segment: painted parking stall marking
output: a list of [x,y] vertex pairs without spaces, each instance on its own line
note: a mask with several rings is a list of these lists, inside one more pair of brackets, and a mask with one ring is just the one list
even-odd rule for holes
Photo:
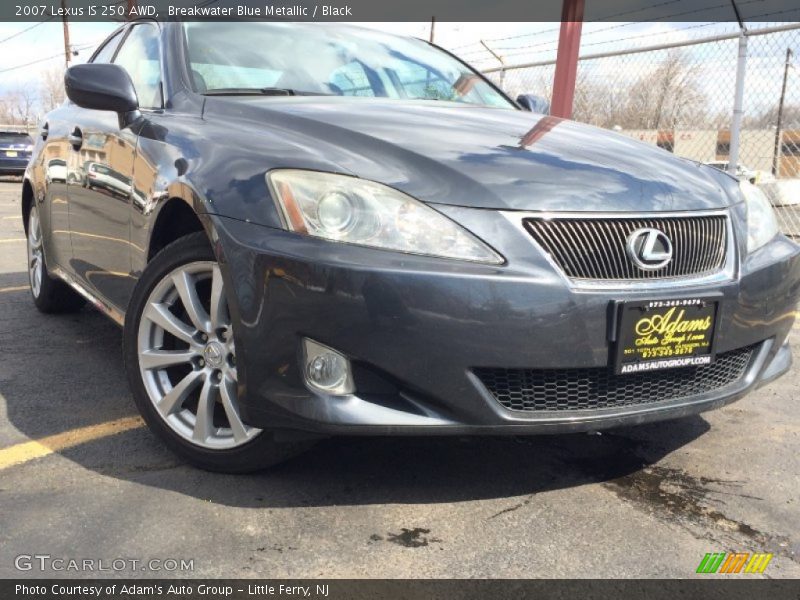
[[131,416],[107,422],[75,429],[35,440],[20,443],[0,450],[0,470],[19,465],[70,448],[89,442],[141,427],[145,424],[139,416]]

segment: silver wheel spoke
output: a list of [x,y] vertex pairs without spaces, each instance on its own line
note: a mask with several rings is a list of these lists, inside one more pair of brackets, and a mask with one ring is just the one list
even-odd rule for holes
[[[140,318],[137,344],[140,373],[148,396],[166,425],[178,436],[196,447],[217,450],[236,448],[248,443],[260,434],[261,430],[244,424],[239,411],[237,388],[237,372],[234,358],[236,351],[223,278],[218,264],[211,260],[200,260],[181,265],[162,277],[152,290]],[[42,268],[41,252],[31,251],[32,280],[37,267]],[[177,348],[171,345],[167,334],[182,342]],[[177,366],[182,370],[192,369],[185,377],[171,368]],[[214,423],[216,411],[221,422]]]
[[226,380],[220,385],[220,391],[222,404],[229,422],[234,438],[238,442],[243,441],[247,439],[247,432],[243,423],[239,415],[234,382]]
[[207,377],[201,391],[198,404],[195,424],[192,436],[195,441],[204,442],[212,435],[213,421],[213,411],[215,402],[216,388],[211,382]]
[[194,277],[185,271],[181,271],[173,275],[173,282],[177,290],[187,314],[192,323],[198,331],[210,332],[210,319],[205,310],[198,296]]
[[29,275],[31,287],[34,296],[38,297],[41,289],[43,264],[42,255],[42,239],[39,219],[37,210],[34,206],[30,215],[28,225],[28,245]]
[[149,350],[144,352],[140,353],[140,364],[143,369],[158,369],[188,363],[199,354],[193,350]]
[[196,343],[194,337],[195,331],[173,314],[169,310],[167,306],[163,304],[156,304],[150,303],[147,308],[144,317],[148,319],[163,329],[177,338],[191,345]]
[[158,402],[157,407],[163,416],[168,416],[178,412],[187,397],[204,378],[204,373],[201,371],[193,371],[185,377],[169,392]]
[[211,324],[214,329],[224,328],[228,325],[226,305],[225,299],[223,294],[224,288],[223,281],[219,267],[215,266],[213,269],[211,291],[210,314]]

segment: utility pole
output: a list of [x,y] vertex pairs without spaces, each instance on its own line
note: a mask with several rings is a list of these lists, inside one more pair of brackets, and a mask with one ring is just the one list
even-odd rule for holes
[[480,44],[499,62],[501,66],[500,77],[500,87],[503,87],[506,72],[505,69],[505,64],[504,59],[487,45],[483,40],[479,40]]
[[734,104],[729,142],[728,172],[735,177],[739,161],[740,137],[743,112],[744,85],[746,72],[748,37],[748,32],[739,12],[735,0],[730,0],[740,28],[735,86]]
[[71,59],[71,52],[69,32],[69,28],[66,6],[66,0],[61,0],[62,18],[64,42],[65,62],[66,67],[69,68]]
[[781,93],[778,108],[773,157],[772,174],[777,177],[779,169],[779,158],[781,154],[781,144],[780,144],[785,97],[787,85],[788,74],[792,59],[793,54],[791,48],[787,48],[786,53],[786,58]]
[[130,20],[132,11],[137,8],[137,0],[127,0],[127,19]]
[[[434,42],[435,19],[435,16],[432,16],[431,19],[430,33],[429,38],[429,42],[432,43]],[[134,0],[129,0],[132,1],[136,1]]]

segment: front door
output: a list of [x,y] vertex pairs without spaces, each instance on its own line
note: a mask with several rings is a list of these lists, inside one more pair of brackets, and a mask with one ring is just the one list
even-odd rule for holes
[[121,128],[118,114],[76,108],[75,128],[72,139],[75,143],[71,156],[71,167],[79,174],[69,186],[70,206],[70,225],[72,233],[73,270],[106,301],[122,311],[126,310],[136,280],[131,271],[131,257],[133,253],[141,254],[144,250],[133,245],[130,238],[133,193],[134,164],[137,150],[137,129],[150,113],[162,109],[160,54],[160,29],[155,23],[141,23],[130,26],[115,52],[107,61],[122,66],[130,76],[137,94],[142,115],[138,121],[131,126]]
[[120,130],[117,115],[111,112],[90,110],[73,107],[73,118],[69,137],[70,149],[67,170],[67,183],[69,198],[69,217],[72,245],[71,270],[105,300],[121,310],[125,309],[132,285],[130,274],[131,266],[130,234],[131,177],[136,145],[136,135],[128,128]]

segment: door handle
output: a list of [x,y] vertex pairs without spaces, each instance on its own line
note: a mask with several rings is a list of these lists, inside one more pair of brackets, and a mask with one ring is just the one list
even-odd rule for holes
[[79,128],[76,127],[73,131],[68,137],[68,140],[70,144],[75,150],[79,150],[83,143],[83,138],[82,133]]

